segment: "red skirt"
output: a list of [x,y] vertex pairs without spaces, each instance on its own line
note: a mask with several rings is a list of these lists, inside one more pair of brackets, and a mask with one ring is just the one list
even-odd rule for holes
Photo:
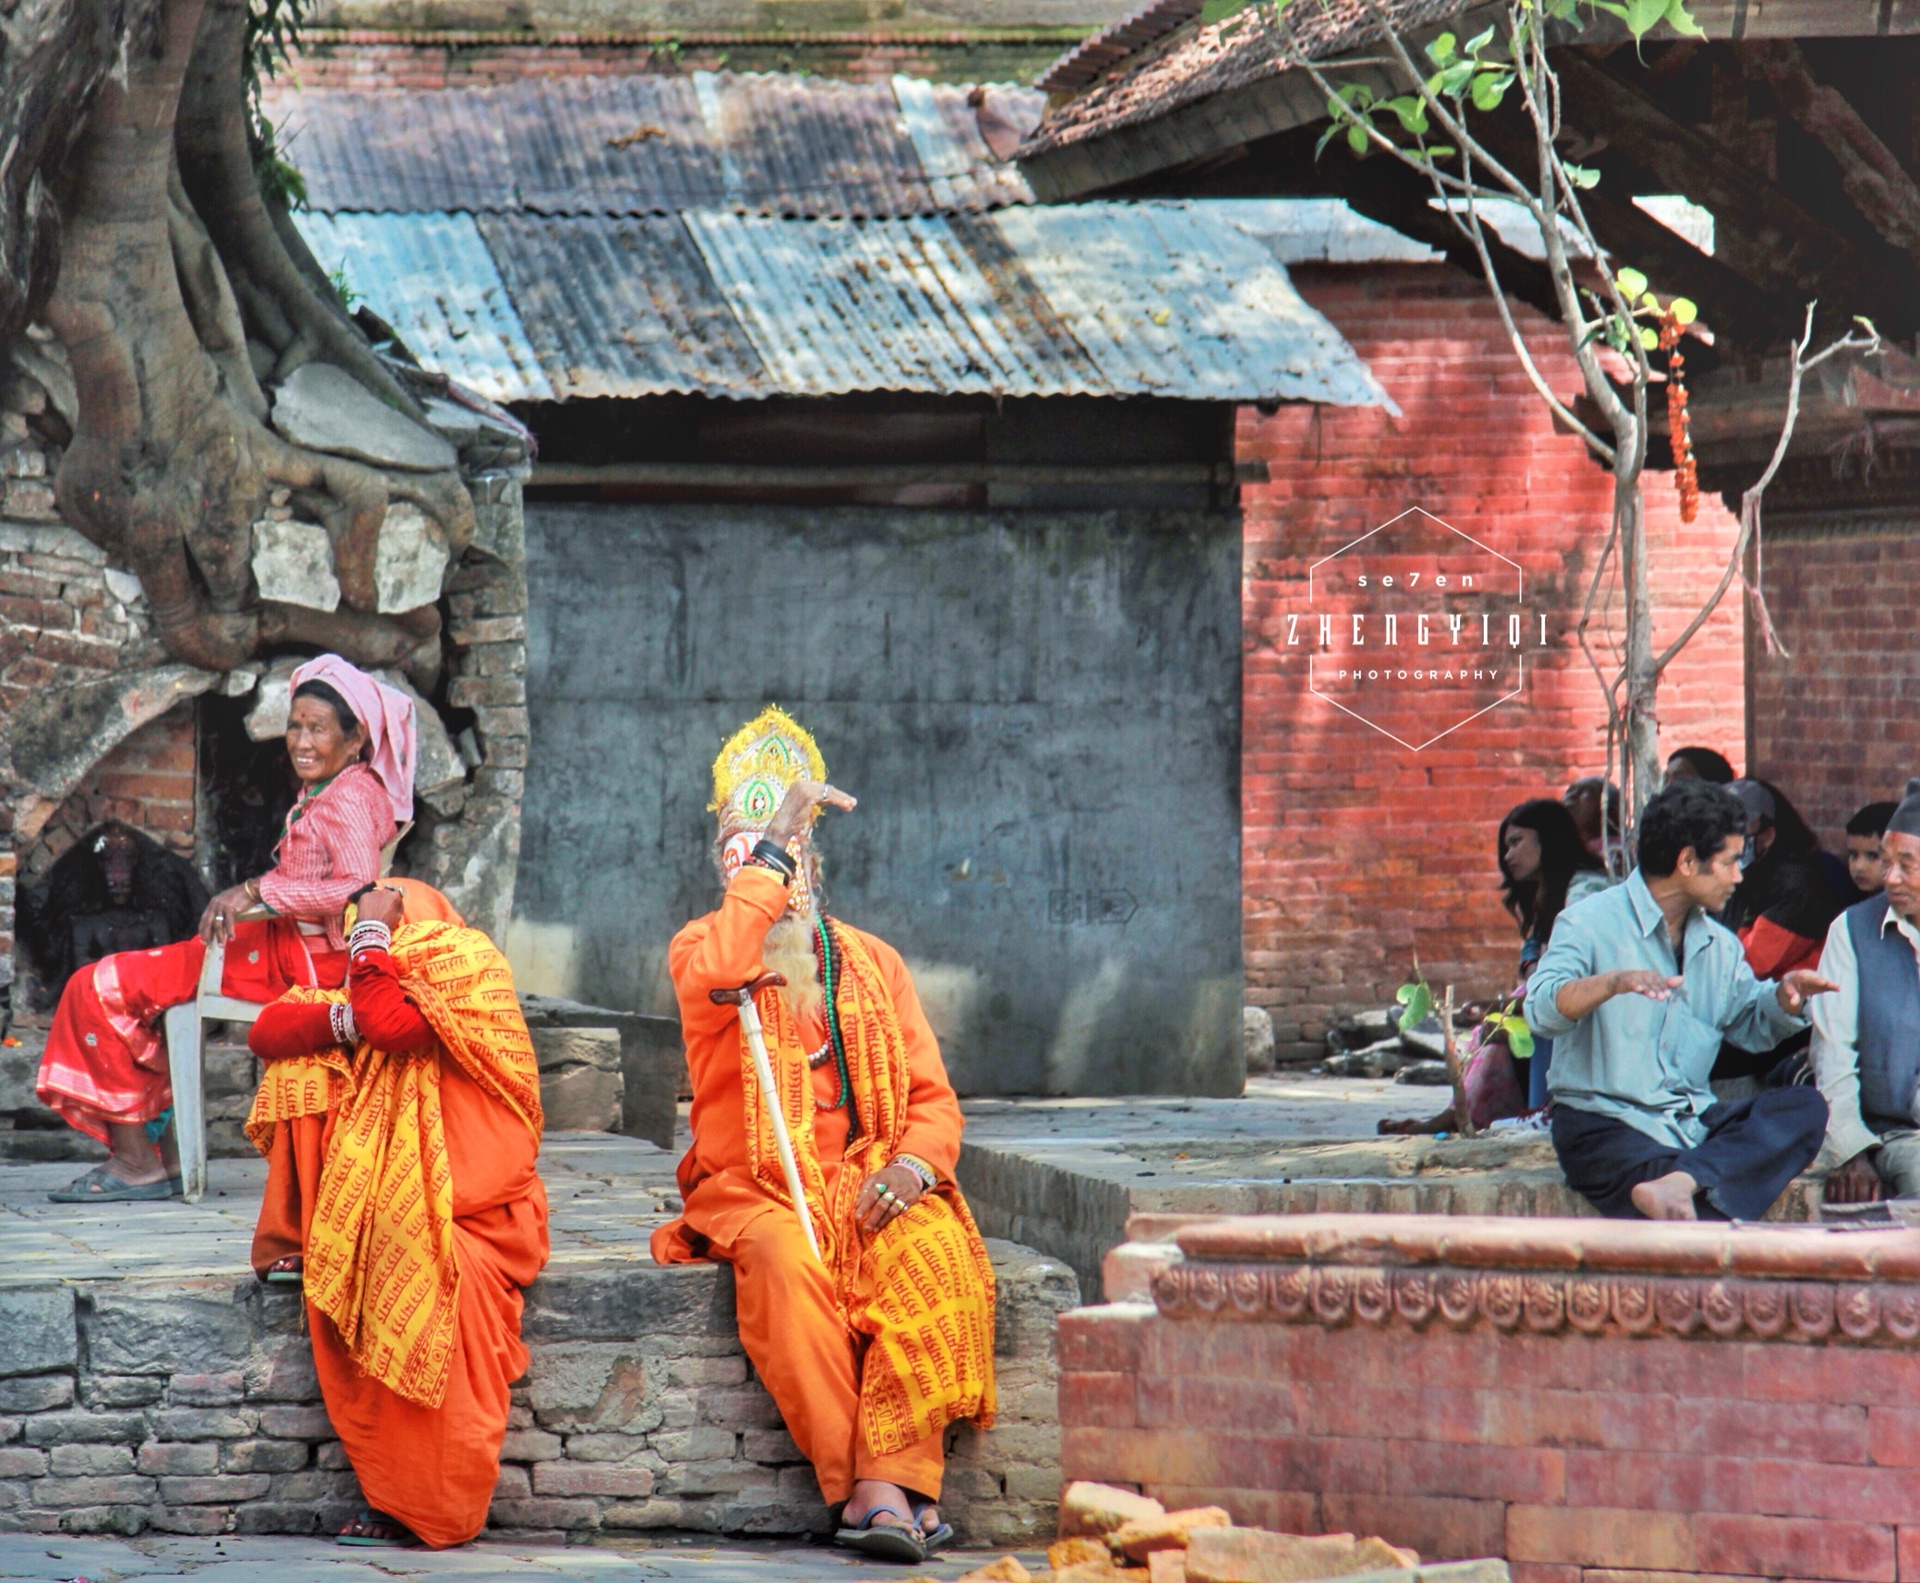
[[[76,1129],[107,1143],[109,1124],[136,1124],[159,1118],[173,1102],[161,1022],[166,1010],[194,999],[205,960],[205,943],[197,938],[160,948],[114,954],[76,972],[63,991],[36,1080],[38,1099]],[[337,987],[345,982],[349,956],[328,947],[324,936],[305,936],[290,919],[272,919],[237,924],[227,946],[221,990],[226,995],[264,1005],[295,984]]]

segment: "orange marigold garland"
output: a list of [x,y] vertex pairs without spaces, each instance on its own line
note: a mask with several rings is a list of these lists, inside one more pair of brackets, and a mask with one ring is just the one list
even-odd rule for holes
[[1670,353],[1667,387],[1667,403],[1670,441],[1675,470],[1681,520],[1690,524],[1696,519],[1699,503],[1697,467],[1692,444],[1684,373],[1686,364],[1678,345],[1687,331],[1678,314],[1670,307],[1660,318],[1659,345]]

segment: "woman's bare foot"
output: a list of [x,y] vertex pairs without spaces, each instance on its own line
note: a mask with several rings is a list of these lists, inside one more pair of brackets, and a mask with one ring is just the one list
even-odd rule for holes
[[1695,1178],[1683,1171],[1675,1171],[1657,1179],[1637,1184],[1630,1190],[1633,1205],[1649,1220],[1698,1220],[1694,1198],[1699,1189]]
[[870,1514],[878,1512],[871,1524],[875,1527],[896,1527],[910,1530],[915,1526],[910,1515],[911,1503],[905,1491],[896,1484],[879,1480],[857,1480],[843,1510],[841,1520],[843,1526],[851,1528],[865,1526]]
[[162,1181],[176,1173],[169,1171],[153,1141],[147,1134],[144,1123],[109,1123],[109,1146],[111,1153],[106,1168],[114,1177],[131,1185],[146,1185]]

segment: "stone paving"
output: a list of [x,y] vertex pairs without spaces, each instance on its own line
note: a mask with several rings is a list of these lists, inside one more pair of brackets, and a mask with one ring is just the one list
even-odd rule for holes
[[[825,1547],[774,1543],[716,1545],[707,1540],[667,1539],[651,1544],[565,1546],[484,1542],[440,1552],[347,1549],[322,1540],[281,1536],[204,1538],[150,1537],[131,1541],[63,1536],[0,1534],[0,1578],[47,1583],[131,1583],[134,1579],[183,1578],[199,1583],[390,1583],[455,1577],[465,1583],[863,1583],[870,1578],[899,1583],[902,1571]],[[950,1580],[991,1557],[993,1551],[942,1556],[914,1570],[920,1574]],[[1025,1552],[1024,1560],[1037,1570],[1045,1558]]]

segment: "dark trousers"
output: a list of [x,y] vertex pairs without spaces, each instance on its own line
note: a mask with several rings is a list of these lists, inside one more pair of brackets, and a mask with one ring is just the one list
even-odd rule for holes
[[1682,1170],[1697,1182],[1696,1209],[1705,1218],[1756,1220],[1764,1215],[1792,1179],[1814,1161],[1823,1140],[1828,1106],[1816,1088],[1796,1086],[1765,1091],[1752,1098],[1712,1105],[1701,1117],[1708,1136],[1694,1148],[1680,1149],[1650,1137],[1623,1121],[1557,1104],[1552,1112],[1551,1135],[1567,1183],[1609,1218],[1643,1218],[1630,1199],[1633,1186]]

